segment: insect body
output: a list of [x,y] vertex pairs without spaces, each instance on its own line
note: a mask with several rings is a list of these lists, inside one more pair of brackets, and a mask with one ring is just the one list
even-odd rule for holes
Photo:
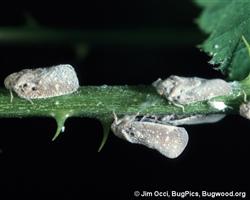
[[240,106],[239,112],[242,117],[246,117],[245,118],[250,120],[250,102],[245,102],[247,103],[242,103]]
[[228,108],[231,108],[232,110],[232,107],[228,106],[222,101],[211,101],[207,103],[213,108],[219,111],[223,111]]
[[[19,97],[29,100],[32,99],[45,98],[63,95],[72,93],[79,88],[79,82],[76,73],[74,69],[71,65],[65,64],[61,64],[63,65],[59,65],[46,68],[28,69],[21,70],[20,72],[13,73],[6,77],[4,81],[5,87],[11,91],[16,92]],[[13,97],[11,92],[11,101]]]
[[165,96],[167,100],[175,104],[184,105],[197,102],[197,101],[201,101],[208,100],[214,97],[220,96],[227,95],[231,94],[232,90],[231,84],[221,79],[212,79],[210,80],[202,78],[194,77],[182,77],[173,75],[168,78],[164,80],[159,79],[152,84],[156,89],[159,94]]
[[186,146],[188,142],[188,135],[185,129],[181,127],[177,127],[169,125],[160,124],[152,122],[144,122],[136,119],[136,116],[126,116],[120,119],[115,116],[115,120],[112,125],[111,128],[115,135],[132,143],[141,144],[149,148],[155,149],[165,156],[169,158],[176,158],[182,153]]

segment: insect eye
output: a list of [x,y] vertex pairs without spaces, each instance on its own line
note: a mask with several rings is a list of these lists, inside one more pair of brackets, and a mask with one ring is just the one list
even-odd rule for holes
[[36,87],[32,87],[32,91],[36,91],[38,89]]
[[28,84],[26,83],[24,84],[23,85],[24,88],[28,86]]
[[135,137],[135,136],[134,132],[130,132],[130,136]]

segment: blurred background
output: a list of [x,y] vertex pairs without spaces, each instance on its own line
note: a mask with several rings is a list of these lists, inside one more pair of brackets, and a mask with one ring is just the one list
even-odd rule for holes
[[[190,126],[186,127],[190,137],[190,141],[185,151],[178,159],[172,160],[166,158],[154,151],[139,145],[133,145],[121,140],[110,134],[108,141],[101,152],[97,152],[102,136],[102,126],[97,120],[82,118],[71,118],[67,120],[65,132],[54,142],[50,142],[57,127],[54,119],[46,118],[0,119],[0,146],[1,150],[0,159],[0,200],[4,192],[11,194],[36,194],[38,198],[48,194],[57,196],[61,195],[68,199],[78,196],[85,197],[114,197],[118,199],[134,199],[133,191],[169,191],[173,190],[182,191],[188,190],[195,191],[207,190],[212,191],[247,191],[250,185],[246,181],[249,174],[249,165],[247,161],[249,150],[248,130],[250,125],[248,121],[237,116],[229,116],[221,122],[216,124]],[[150,84],[159,77],[165,78],[172,74],[183,76],[198,76],[208,78],[223,77],[219,72],[215,70],[208,64],[209,58],[196,47],[208,36],[201,33],[194,22],[201,10],[190,1],[145,0],[141,1],[84,1],[80,6],[69,2],[56,5],[33,4],[25,5],[0,6],[0,44],[1,88],[4,78],[9,74],[24,68],[34,68],[66,63],[72,64],[76,69],[81,85],[125,85]]]

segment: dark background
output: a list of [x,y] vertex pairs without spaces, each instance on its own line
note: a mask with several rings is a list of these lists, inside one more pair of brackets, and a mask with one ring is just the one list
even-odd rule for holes
[[[179,158],[172,160],[164,157],[156,152],[139,145],[133,145],[121,140],[110,134],[108,141],[101,152],[97,152],[102,136],[102,126],[97,120],[82,118],[69,118],[66,123],[66,131],[54,142],[50,142],[56,129],[56,124],[53,119],[45,118],[0,119],[0,147],[2,151],[0,155],[0,200],[5,191],[10,195],[16,194],[35,195],[32,197],[44,199],[48,194],[57,197],[62,196],[69,199],[79,196],[92,199],[96,197],[123,199],[134,199],[133,194],[135,190],[144,191],[169,191],[173,190],[182,191],[188,190],[195,191],[207,190],[212,191],[247,191],[249,187],[249,166],[248,162],[249,150],[249,134],[250,122],[238,116],[229,116],[221,122],[214,124],[190,126],[186,127],[190,137],[189,143],[185,151]],[[106,44],[89,44],[87,40],[88,52],[84,59],[76,59],[74,47],[63,44],[16,44],[0,43],[1,88],[6,75],[27,67],[32,68],[48,66],[63,63],[69,63],[75,66],[81,85],[123,85],[150,84],[159,77],[164,78],[172,74],[187,76],[197,76],[209,78],[216,77],[223,77],[219,72],[212,69],[207,62],[209,58],[195,47],[206,38],[197,27],[194,21],[201,11],[189,1],[174,1],[146,0],[144,1],[83,1],[83,5],[65,4],[47,6],[40,4],[26,6],[22,5],[1,7],[0,22],[0,38],[1,36],[1,27],[11,26],[20,27],[25,23],[25,13],[33,16],[41,26],[55,28],[70,29],[93,30],[100,33],[104,30],[133,30],[153,28],[157,30],[168,29],[177,33],[175,40],[162,44],[153,45],[143,44],[123,44],[106,42]],[[187,34],[191,31],[193,35]]]

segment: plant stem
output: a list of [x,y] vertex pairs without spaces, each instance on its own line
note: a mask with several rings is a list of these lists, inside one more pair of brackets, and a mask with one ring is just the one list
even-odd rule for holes
[[[54,117],[57,115],[61,115],[80,116],[97,118],[100,116],[109,114],[111,116],[113,111],[120,115],[141,113],[139,114],[156,114],[161,115],[174,113],[177,114],[187,114],[185,115],[196,114],[223,113],[223,111],[217,112],[206,103],[208,102],[199,102],[185,106],[184,111],[180,108],[170,104],[162,97],[156,93],[155,89],[151,86],[83,86],[74,94],[44,99],[33,100],[33,104],[26,100],[15,96],[12,104],[10,101],[10,96],[7,90],[1,89],[0,92],[0,117],[28,117],[37,116]],[[233,107],[237,106],[237,102],[242,100],[242,96],[230,95],[231,96],[217,97],[220,101],[224,101],[228,105]],[[244,91],[248,94],[250,94],[250,88]]]
[[[147,86],[143,85],[139,86],[110,86],[105,85],[101,86],[83,86],[74,94],[44,99],[33,100],[33,104],[26,100],[15,96],[12,103],[10,101],[10,95],[8,91],[0,88],[0,117],[31,117],[35,116],[42,117],[51,117],[55,118],[58,126],[55,136],[53,138],[54,141],[64,127],[64,123],[66,119],[72,116],[79,117],[87,117],[99,119],[102,123],[104,130],[104,134],[103,141],[99,149],[101,149],[107,138],[110,125],[113,120],[113,111],[119,116],[124,115],[134,115],[139,113],[141,115],[157,115],[178,114],[185,115],[221,113],[238,113],[238,107],[244,98],[244,94],[239,91],[235,90],[232,95],[213,98],[213,100],[223,101],[227,105],[229,109],[223,110],[217,110],[211,106],[207,101],[190,104],[184,107],[184,109],[168,103],[166,99],[157,94],[155,90],[152,86]],[[244,91],[247,95],[250,94],[250,87],[246,87]]]

